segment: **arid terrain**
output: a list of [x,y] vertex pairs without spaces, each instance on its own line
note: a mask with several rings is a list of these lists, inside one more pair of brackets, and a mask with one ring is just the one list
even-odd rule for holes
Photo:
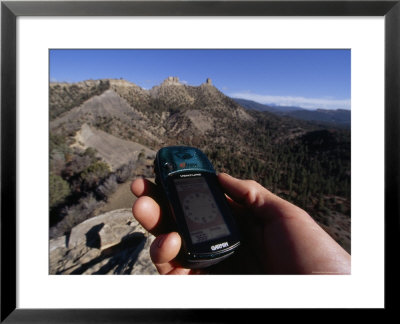
[[[161,84],[147,90],[125,80],[92,80],[76,83],[50,83],[50,240],[59,244],[80,224],[91,218],[96,218],[116,210],[130,209],[134,200],[129,188],[132,179],[139,176],[154,177],[152,166],[156,151],[163,146],[176,144],[196,146],[207,154],[217,170],[227,172],[237,177],[254,179],[273,192],[305,209],[338,243],[351,253],[350,144],[350,129],[343,126],[299,119],[279,113],[246,108],[214,87],[209,79],[199,86],[192,86],[181,83],[177,77],[169,77]],[[119,247],[121,240],[117,239],[113,244]],[[67,253],[68,246],[63,245],[63,253]]]

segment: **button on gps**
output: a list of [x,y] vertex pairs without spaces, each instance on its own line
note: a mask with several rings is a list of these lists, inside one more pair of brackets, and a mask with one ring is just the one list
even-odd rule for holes
[[169,162],[167,162],[163,164],[163,168],[167,169],[168,171],[172,171],[176,168],[174,168],[174,164]]

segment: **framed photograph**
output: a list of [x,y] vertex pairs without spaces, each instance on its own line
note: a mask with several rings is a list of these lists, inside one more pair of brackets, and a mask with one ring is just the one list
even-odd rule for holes
[[[330,308],[365,308],[388,309],[394,306],[389,297],[394,290],[395,268],[389,265],[396,251],[398,233],[399,195],[398,187],[399,111],[400,1],[102,1],[79,2],[49,1],[3,1],[1,5],[1,161],[1,320],[8,323],[27,322],[144,322],[193,321],[218,322],[233,321],[238,313],[259,312],[262,316],[267,309]],[[240,67],[220,59],[219,64],[232,64],[230,78],[247,66],[245,60],[255,59],[254,52],[273,50],[281,56],[287,50],[321,50],[345,53],[351,64],[351,100],[336,101],[327,97],[319,101],[302,99],[304,105],[345,105],[351,112],[351,275],[293,276],[289,275],[205,276],[58,276],[49,263],[49,129],[53,120],[49,113],[49,83],[58,81],[52,61],[58,52],[64,61],[74,60],[70,53],[81,50],[102,50],[102,58],[91,56],[87,62],[101,70],[107,60],[118,60],[117,56],[109,56],[107,50],[140,51],[118,63],[126,65],[135,57],[156,55],[159,62],[164,55],[173,53],[177,71],[179,52],[184,50],[199,62],[213,59],[224,51],[242,51]],[[243,99],[268,99],[255,93],[232,91]],[[166,74],[166,82],[187,86],[187,81]],[[295,106],[294,98],[274,96],[285,105]],[[82,274],[87,268],[82,267],[65,274]],[[116,80],[113,89],[119,91],[122,80]],[[162,69],[154,62],[145,68]],[[204,79],[204,84],[210,86],[216,80]],[[63,188],[61,178],[53,177],[58,183]],[[132,62],[132,70],[140,68]],[[301,69],[292,64],[291,70]],[[350,251],[350,241],[345,247]],[[246,175],[257,171],[251,169]]]

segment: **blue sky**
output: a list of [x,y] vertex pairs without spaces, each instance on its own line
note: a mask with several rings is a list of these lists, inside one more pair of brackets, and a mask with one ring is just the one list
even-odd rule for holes
[[205,50],[105,50],[50,50],[50,81],[76,82],[90,79],[113,78],[122,78],[147,89],[159,84],[169,76],[178,76],[181,82],[196,86],[211,78],[214,85],[228,96],[248,99],[267,104],[298,106],[310,109],[322,108],[327,109],[345,108],[350,110],[351,82],[351,50],[239,50],[235,49]]

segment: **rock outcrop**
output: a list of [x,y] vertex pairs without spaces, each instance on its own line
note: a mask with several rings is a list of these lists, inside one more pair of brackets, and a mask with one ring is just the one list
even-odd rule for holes
[[149,249],[154,237],[145,230],[134,218],[130,209],[117,209],[87,220],[74,227],[68,235],[59,237],[55,239],[50,240],[49,261],[49,274],[157,274],[157,271],[150,258]]
[[180,82],[178,77],[170,76],[168,78],[164,80],[163,84],[166,85],[183,85]]

